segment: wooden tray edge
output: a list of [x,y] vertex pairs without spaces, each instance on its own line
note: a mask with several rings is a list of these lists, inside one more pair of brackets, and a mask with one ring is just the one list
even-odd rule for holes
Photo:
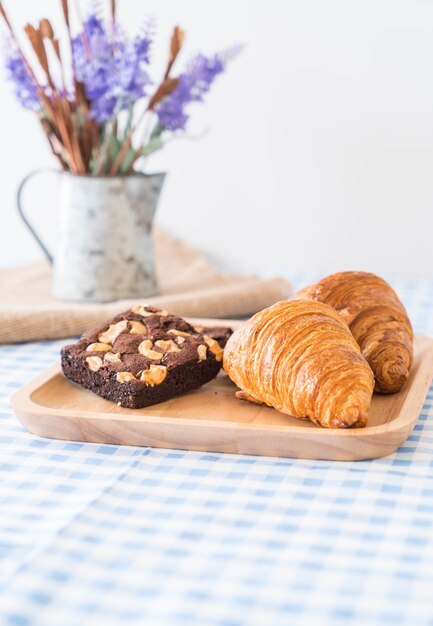
[[[186,449],[213,452],[227,452],[239,454],[332,460],[363,460],[385,456],[393,452],[406,440],[418,418],[430,386],[433,374],[433,339],[421,337],[429,344],[426,356],[420,364],[417,378],[421,378],[420,382],[412,385],[397,418],[390,423],[353,430],[331,430],[299,426],[272,426],[272,433],[267,425],[254,425],[236,422],[219,422],[215,420],[196,420],[183,418],[159,417],[157,413],[150,416],[131,411],[131,414],[106,413],[101,415],[83,411],[81,421],[91,423],[96,432],[100,432],[98,422],[122,423],[124,427],[132,431],[137,424],[145,424],[150,433],[148,439],[141,434],[140,442],[125,445],[147,445],[166,448],[168,441],[179,449]],[[32,401],[31,394],[48,380],[60,372],[60,367],[56,364],[39,374],[13,394],[11,400],[13,411],[23,425],[30,431],[39,436],[58,439],[69,439],[52,432],[48,434],[43,425],[46,418],[55,416],[72,424],[73,420],[69,410],[46,408]],[[311,444],[337,451],[334,453],[324,452],[310,456],[307,452],[296,449],[296,440],[308,440]],[[265,453],[257,450],[257,444],[263,436],[264,431],[276,436],[275,453]],[[201,433],[201,443],[188,441],[188,447],[182,448],[185,439],[179,429],[184,429],[185,425]],[[167,439],[162,442],[151,433],[155,426],[166,431],[175,429]],[[349,453],[342,450],[341,446],[347,437],[358,449]],[[415,412],[412,406],[409,410],[413,394],[417,398]],[[107,443],[122,445],[123,442],[103,440]],[[237,449],[233,450],[235,436],[238,440]],[[221,325],[225,325],[230,321],[218,320]],[[220,441],[216,446],[211,442],[216,438]],[[86,439],[86,441],[101,442],[93,438]],[[84,440],[80,437],[75,439],[71,436],[71,440]],[[217,320],[208,320],[213,324]],[[228,447],[232,449],[220,449]]]

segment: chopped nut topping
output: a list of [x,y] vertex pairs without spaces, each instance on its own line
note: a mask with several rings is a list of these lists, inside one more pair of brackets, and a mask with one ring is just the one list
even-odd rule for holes
[[144,370],[141,375],[140,380],[151,386],[158,385],[162,383],[165,379],[167,375],[167,367],[162,365],[156,365],[152,364],[148,370]]
[[175,344],[173,340],[158,340],[155,342],[155,346],[161,349],[165,352],[180,352],[180,348]]
[[103,363],[102,359],[100,357],[96,356],[91,356],[93,357],[88,357],[87,356],[86,361],[90,370],[96,372],[102,367]]
[[209,347],[210,351],[214,354],[217,361],[221,361],[223,357],[223,350],[217,341],[207,335],[203,335],[204,339],[206,343]]
[[129,382],[136,379],[134,375],[130,372],[118,372],[116,376],[116,380],[121,383],[124,383]]
[[166,316],[169,314],[168,311],[164,310],[160,310],[152,312],[153,311],[148,311],[146,306],[142,305],[134,307],[130,310],[135,313],[144,316],[144,317],[149,316],[155,315]]
[[104,361],[111,362],[121,362],[120,353],[116,353],[108,352],[104,355]]
[[153,315],[153,313],[146,310],[147,309],[143,306],[136,306],[131,309],[133,313],[144,316],[148,316]]
[[168,333],[171,334],[181,337],[187,337],[191,336],[191,334],[186,332],[175,329],[172,329],[168,330]]
[[182,345],[185,341],[185,338],[181,336],[176,336],[174,340],[178,345]]
[[86,351],[93,352],[106,352],[111,351],[111,345],[107,345],[106,343],[93,343],[89,345],[88,345],[86,349]]
[[98,336],[99,341],[105,343],[110,343],[112,344],[121,333],[127,330],[128,322],[127,320],[122,320],[118,322],[109,326],[109,328]]
[[195,329],[196,332],[201,333],[203,332],[204,328],[203,326],[196,326]]
[[129,322],[130,326],[130,330],[129,333],[134,335],[134,334],[138,335],[142,334],[143,335],[147,335],[148,333],[147,327],[141,322],[137,321],[131,321]]
[[207,358],[207,346],[203,345],[205,344],[200,344],[197,349],[198,354],[199,358],[199,361],[206,360]]
[[152,350],[153,344],[151,340],[147,339],[140,343],[138,347],[139,353],[148,358],[155,360],[162,360],[163,354],[159,352]]
[[143,340],[139,345],[138,349],[140,352],[140,349],[148,349],[146,350],[152,349],[153,345],[152,341],[149,339],[145,339],[147,340]]

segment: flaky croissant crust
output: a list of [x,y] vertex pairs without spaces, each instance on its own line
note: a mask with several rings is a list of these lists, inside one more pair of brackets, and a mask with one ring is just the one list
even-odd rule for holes
[[399,391],[408,378],[413,358],[413,330],[405,309],[395,292],[386,281],[371,273],[359,272],[341,272],[329,276],[295,294],[295,299],[309,299],[328,304],[340,313],[349,326],[352,333],[359,345],[362,353],[370,365],[375,376],[375,390],[384,393],[393,393]]
[[267,404],[286,414],[301,418],[309,418],[315,423],[324,427],[337,428],[366,426],[374,383],[373,375],[347,325],[335,311],[326,305],[309,301],[282,301],[256,314],[231,336],[224,351],[224,369],[235,384],[253,400]]

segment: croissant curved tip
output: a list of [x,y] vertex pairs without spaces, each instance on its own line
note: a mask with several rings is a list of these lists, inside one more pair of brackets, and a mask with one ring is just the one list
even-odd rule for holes
[[388,366],[383,366],[380,371],[376,373],[375,391],[380,393],[389,394],[399,392],[409,377],[409,370],[405,367],[396,366],[393,362]]
[[334,415],[331,420],[330,425],[331,428],[362,428],[367,425],[368,417],[368,412],[356,405],[348,406]]

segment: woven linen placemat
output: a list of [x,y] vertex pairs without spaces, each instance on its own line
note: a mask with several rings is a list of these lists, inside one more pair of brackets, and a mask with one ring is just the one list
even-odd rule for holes
[[[154,239],[158,282],[160,292],[158,296],[144,299],[146,303],[166,308],[178,315],[190,317],[212,317],[223,318],[247,316],[289,296],[291,292],[290,283],[280,278],[261,280],[254,276],[241,277],[223,275],[207,261],[204,256],[191,247],[174,239],[161,229],[155,228]],[[14,268],[0,268],[0,343],[10,343],[67,337],[80,334],[93,325],[137,304],[137,299],[98,304],[83,304],[57,301],[51,297],[51,269],[47,262],[43,261]]]

